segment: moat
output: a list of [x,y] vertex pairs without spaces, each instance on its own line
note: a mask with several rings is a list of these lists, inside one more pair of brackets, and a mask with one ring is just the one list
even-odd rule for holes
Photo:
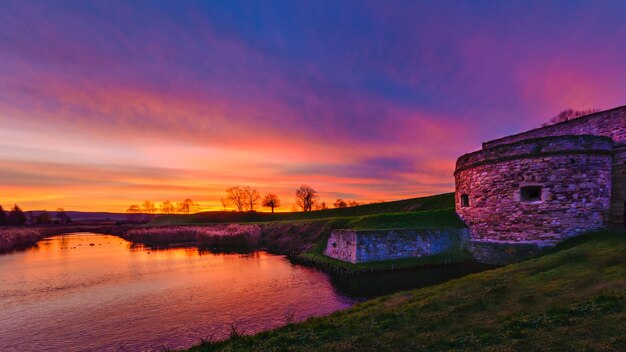
[[463,265],[371,275],[355,278],[333,277],[313,269],[291,264],[286,258],[260,251],[249,254],[220,254],[201,252],[196,248],[173,248],[157,250],[136,245],[114,236],[89,233],[82,233],[51,237],[40,241],[37,246],[25,251],[0,256],[0,351],[36,351],[158,351],[167,348],[183,348],[191,346],[210,336],[216,339],[225,338],[233,325],[238,331],[249,334],[347,308],[359,301],[391,292],[434,284],[487,268],[479,265]]

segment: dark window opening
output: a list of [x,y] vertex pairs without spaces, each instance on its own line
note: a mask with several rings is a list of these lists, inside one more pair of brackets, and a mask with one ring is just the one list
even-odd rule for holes
[[543,187],[541,186],[526,186],[521,188],[521,201],[524,202],[532,202],[541,201],[542,199],[542,191]]
[[336,248],[337,246],[338,245],[334,242],[331,244],[333,248]]
[[461,207],[469,207],[469,196],[467,194],[463,194],[460,199],[461,203]]

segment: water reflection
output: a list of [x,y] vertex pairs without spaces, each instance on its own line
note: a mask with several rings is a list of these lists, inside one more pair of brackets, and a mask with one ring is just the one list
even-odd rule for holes
[[83,233],[51,237],[40,241],[38,245],[25,251],[0,256],[0,351],[160,351],[164,348],[187,348],[212,335],[217,339],[227,337],[231,323],[246,333],[252,333],[346,308],[361,300],[393,292],[430,285],[488,268],[487,266],[465,265],[366,275],[357,277],[331,277],[315,270],[291,264],[286,258],[260,251],[246,254],[220,254],[188,247],[156,248],[133,244],[115,236]]
[[355,301],[337,292],[326,274],[291,264],[284,258],[263,252],[247,254],[220,254],[201,252],[194,248],[158,249],[136,246],[115,236],[89,234],[85,233],[52,237],[41,241],[37,248],[0,256],[0,351],[78,351],[161,350],[163,346],[182,348],[191,346],[206,336],[224,337],[228,334],[229,324],[234,323],[246,333],[253,333],[284,324],[289,318],[298,321],[310,316],[324,315],[350,306]]
[[415,269],[390,272],[373,273],[356,276],[333,276],[331,279],[332,284],[343,294],[358,300],[362,300],[406,290],[430,286],[470,274],[494,268],[494,266],[476,263],[463,263],[438,267]]

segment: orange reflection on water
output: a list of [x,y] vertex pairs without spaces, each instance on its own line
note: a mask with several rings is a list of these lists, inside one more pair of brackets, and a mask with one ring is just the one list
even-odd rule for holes
[[327,276],[315,271],[290,264],[285,258],[262,252],[247,254],[216,254],[199,251],[195,248],[154,249],[134,245],[115,236],[83,233],[53,237],[41,241],[37,247],[26,251],[0,256],[0,333],[2,337],[2,348],[8,350],[73,351],[161,350],[162,345],[177,348],[189,347],[204,337],[215,334],[215,338],[227,336],[229,324],[234,323],[249,334],[284,324],[285,318],[293,312],[297,321],[312,315],[326,314],[349,306],[354,302],[336,293]]

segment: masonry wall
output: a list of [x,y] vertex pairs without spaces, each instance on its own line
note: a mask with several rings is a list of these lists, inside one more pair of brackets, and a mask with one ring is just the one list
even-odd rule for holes
[[626,144],[626,106],[622,106],[614,109],[603,111],[568,121],[501,138],[483,143],[483,149],[491,148],[496,146],[518,142],[524,140],[543,137],[547,137],[567,135],[592,135],[610,137],[616,145],[621,145]]
[[331,232],[324,255],[348,262],[357,263],[427,256],[462,248],[468,238],[467,229],[405,229],[401,230],[336,230]]
[[[613,146],[610,138],[591,136],[561,136],[525,140],[511,144],[498,146],[462,156],[458,161],[455,173],[457,213],[469,227],[471,236],[473,240],[524,242],[549,241],[559,241],[578,234],[606,226],[611,195],[611,179]],[[523,202],[520,189],[525,186],[542,186],[541,201]],[[461,203],[461,197],[468,194],[469,206],[465,207]]]
[[344,230],[334,230],[329,237],[326,248],[324,252],[325,255],[346,262],[356,263],[357,259],[356,254],[356,231]]
[[614,142],[614,148],[619,151],[614,154],[612,185],[614,190],[611,196],[609,223],[616,227],[626,227],[626,152],[619,152],[620,149],[626,149],[626,105],[613,109],[599,112],[565,122],[532,130],[483,143],[483,149],[491,148],[497,146],[521,141],[525,139],[549,136],[570,135],[594,135],[610,137]]

